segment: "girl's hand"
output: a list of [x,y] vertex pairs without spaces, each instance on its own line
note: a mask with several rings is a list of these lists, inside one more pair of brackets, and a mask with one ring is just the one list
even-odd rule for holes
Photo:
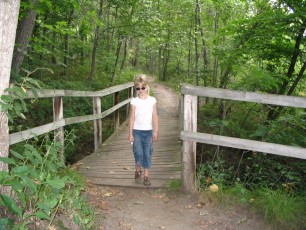
[[157,141],[158,140],[158,136],[157,132],[154,132],[153,135],[153,141]]
[[129,142],[134,142],[134,140],[133,135],[129,135],[128,138]]

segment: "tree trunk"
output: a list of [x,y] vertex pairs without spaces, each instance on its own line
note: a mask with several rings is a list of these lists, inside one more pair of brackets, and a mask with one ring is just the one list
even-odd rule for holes
[[115,77],[117,66],[119,61],[120,53],[122,45],[122,36],[119,35],[118,38],[117,48],[116,55],[116,60],[113,68],[112,79],[112,83],[113,85],[115,81]]
[[230,74],[232,71],[232,65],[230,62],[226,68],[225,72],[222,74],[220,82],[219,87],[220,88],[226,89]]
[[280,89],[279,94],[284,94],[286,90],[290,80],[294,72],[295,67],[297,60],[298,57],[301,52],[300,47],[302,44],[302,42],[306,27],[305,22],[300,29],[298,35],[296,39],[295,45],[291,59],[291,62],[286,75],[287,77],[287,79],[285,79]]
[[191,74],[191,68],[192,56],[191,52],[192,54],[192,39],[193,41],[192,36],[193,38],[192,33],[194,27],[193,26],[193,20],[191,20],[190,28],[189,32],[189,36],[188,51],[188,63],[187,67],[188,65],[187,69],[188,67],[187,73],[188,71],[188,78],[190,78]]
[[[1,35],[0,44],[0,96],[4,95],[4,90],[9,87],[10,74],[15,40],[18,17],[20,2],[19,0],[11,0],[7,1],[0,1],[0,26],[1,30],[0,37]],[[8,119],[6,113],[2,111],[0,113],[0,157],[8,157],[9,153],[9,134]],[[0,171],[7,171],[9,166],[1,161],[0,162]],[[10,190],[6,187],[0,187],[0,194],[6,193]]]
[[163,57],[164,55],[163,62],[163,68],[162,77],[162,81],[166,81],[167,79],[168,63],[169,63],[170,55],[170,50],[169,43],[167,43],[166,48],[165,50],[164,48],[164,52]]
[[161,79],[162,81],[166,81],[167,77],[168,61],[169,63],[170,57],[170,44],[171,32],[168,28],[167,32],[167,36],[165,46],[163,50],[162,57],[162,68]]
[[124,69],[126,61],[127,55],[128,43],[128,39],[127,36],[124,40],[124,49],[123,58],[120,69],[122,71]]
[[[215,87],[217,86],[218,73],[219,65],[218,57],[216,55],[214,58],[214,62],[213,77],[212,86]],[[219,26],[219,16],[217,12],[214,19],[214,32],[215,36],[217,35]]]
[[138,40],[136,41],[135,54],[133,63],[133,67],[136,69],[138,65],[138,59],[140,51],[140,45]]
[[[55,52],[54,53],[56,46],[55,48],[56,37],[56,33],[54,29],[52,32],[52,38],[53,42],[50,44],[52,44],[51,47],[52,54],[51,52],[52,57],[51,55],[51,61],[53,65],[54,63],[54,66],[57,62]],[[52,25],[55,25],[56,23],[55,16],[56,18],[56,5],[55,1],[57,0],[52,0]]]
[[[279,91],[279,94],[283,95],[286,91],[290,79],[291,79],[294,72],[298,57],[301,52],[300,47],[301,47],[304,34],[306,28],[305,23],[304,23],[300,29],[297,37],[296,38],[295,45],[291,59],[291,61],[286,75],[287,77],[284,81]],[[271,120],[275,120],[280,114],[283,109],[278,106],[276,106],[271,108],[268,114],[268,119]],[[296,86],[295,84],[297,84],[299,80],[298,76],[294,83],[291,87],[288,92],[288,96],[292,93]],[[305,71],[305,70],[302,66],[300,73]]]
[[154,69],[155,66],[154,64],[155,56],[154,51],[152,47],[150,47],[148,54],[149,52],[149,72],[150,74],[154,74],[155,70],[154,72],[155,67]]
[[204,85],[206,88],[207,84],[207,77],[209,66],[209,61],[207,55],[207,49],[205,41],[204,33],[204,29],[202,25],[201,17],[202,13],[201,7],[201,3],[197,0],[196,5],[196,12],[197,10],[196,17],[196,24],[198,24],[198,29],[200,30],[202,45],[202,50],[204,71],[203,73],[204,75],[203,77],[204,81]]
[[294,91],[299,82],[302,78],[306,69],[306,60],[303,64],[303,66],[302,66],[300,71],[297,77],[290,88],[287,94],[288,95],[292,95],[292,94]]
[[[96,26],[95,33],[95,37],[93,43],[92,56],[91,61],[91,65],[89,79],[91,83],[92,81],[94,76],[95,68],[96,58],[96,54],[98,46],[98,44],[100,37],[100,29],[99,22]],[[98,20],[101,21],[102,19],[102,18],[103,0],[100,0],[99,10],[98,15]]]
[[[67,34],[65,36],[65,48],[64,65],[65,65],[64,74],[66,77],[67,73],[68,63],[70,54],[69,50],[70,36],[69,32],[67,32]],[[67,22],[68,30],[69,30],[72,24],[72,20],[75,13],[75,11],[73,8],[68,18]]]
[[12,63],[12,72],[16,74],[18,74],[26,53],[30,38],[32,35],[36,17],[37,13],[37,11],[33,9],[38,0],[30,0],[31,4],[31,7],[25,16],[19,21],[16,34],[15,46],[14,51]]
[[197,22],[198,15],[197,6],[195,9],[195,19],[194,17],[195,23],[194,28],[195,34],[194,38],[195,52],[195,78],[196,86],[199,86],[199,59],[198,44],[198,40],[196,35],[197,29],[197,25],[198,27]]
[[162,61],[163,57],[162,56],[163,48],[161,44],[159,46],[158,61],[158,76],[159,78],[157,79],[162,80]]

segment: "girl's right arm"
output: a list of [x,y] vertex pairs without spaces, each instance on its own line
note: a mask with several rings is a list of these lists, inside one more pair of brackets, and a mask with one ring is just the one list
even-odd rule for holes
[[130,105],[130,111],[129,126],[129,131],[128,138],[129,142],[133,142],[134,141],[133,134],[133,130],[135,119],[135,108],[137,108],[133,105]]

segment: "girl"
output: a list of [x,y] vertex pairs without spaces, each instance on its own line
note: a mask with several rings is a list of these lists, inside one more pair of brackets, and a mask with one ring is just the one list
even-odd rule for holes
[[129,141],[133,144],[133,150],[135,162],[136,169],[135,174],[135,180],[140,182],[141,178],[141,172],[142,166],[144,169],[144,179],[143,183],[147,186],[151,185],[149,177],[149,169],[151,166],[151,158],[153,149],[152,142],[157,140],[158,136],[158,120],[156,104],[156,99],[149,95],[149,87],[147,82],[143,75],[140,75],[136,77],[134,84],[137,96],[131,100],[130,112],[129,129],[129,133],[128,137]]

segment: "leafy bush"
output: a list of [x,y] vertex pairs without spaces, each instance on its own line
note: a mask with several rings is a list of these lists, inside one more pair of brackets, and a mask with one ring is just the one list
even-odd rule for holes
[[[35,224],[40,221],[47,221],[49,226],[53,225],[59,213],[65,213],[66,217],[72,216],[74,223],[87,228],[91,226],[93,222],[93,213],[81,193],[85,185],[84,179],[74,170],[65,166],[65,162],[60,156],[61,143],[50,141],[47,134],[46,138],[39,142],[33,144],[25,143],[23,146],[19,144],[17,148],[11,149],[9,157],[1,157],[0,161],[9,165],[9,171],[0,171],[0,186],[10,188],[7,193],[0,194],[0,229],[33,229]],[[27,79],[23,83],[7,90],[11,95],[1,96],[1,111],[6,112],[11,120],[17,116],[24,117],[24,112],[28,110],[22,98],[26,92],[25,88],[26,82],[36,85],[36,81]]]
[[[276,229],[280,226],[284,229],[305,229],[306,221],[301,217],[305,216],[305,199],[306,183],[305,179],[306,169],[306,164],[305,160],[298,159],[257,152],[204,144],[197,144],[197,184],[200,190],[204,190],[205,195],[215,199],[222,204],[244,204],[249,205],[257,212],[262,214],[266,222]],[[249,139],[294,146],[306,147],[305,130],[305,112],[300,109],[288,108],[281,110],[280,116],[273,120],[267,120],[270,107],[252,103],[236,102],[221,100],[210,100],[203,105],[199,99],[198,132]],[[209,191],[212,185],[219,187],[217,192]]]
[[54,219],[59,211],[72,214],[74,221],[78,224],[85,226],[90,224],[93,218],[93,213],[86,206],[85,200],[81,196],[81,192],[84,188],[84,182],[75,170],[71,169],[67,169],[63,161],[59,156],[60,143],[46,143],[38,149],[31,145],[25,144],[22,152],[11,151],[11,158],[0,158],[2,162],[9,164],[10,172],[0,171],[0,185],[5,186],[10,186],[12,189],[12,193],[10,196],[5,194],[0,195],[1,199],[0,204],[10,218],[4,218],[0,219],[1,223],[6,223],[11,229],[27,228],[33,221],[42,220],[49,220],[49,225],[53,224]]
[[256,210],[262,213],[266,222],[272,224],[277,230],[281,225],[283,229],[304,229],[306,225],[305,217],[306,213],[305,197],[296,196],[283,190],[271,190],[266,188],[262,188],[257,190],[254,197],[254,201],[253,205],[257,208]]

